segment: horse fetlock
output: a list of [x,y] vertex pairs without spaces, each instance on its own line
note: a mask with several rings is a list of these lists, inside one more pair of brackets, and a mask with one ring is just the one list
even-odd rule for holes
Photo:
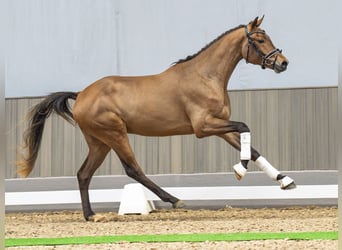
[[184,208],[186,206],[184,202],[182,200],[178,200],[178,201],[172,204],[173,208],[177,209]]
[[96,214],[95,213],[91,211],[92,212],[84,212],[84,214],[83,214],[86,221],[92,221],[92,217]]
[[235,177],[239,180],[240,180],[245,176],[247,172],[247,168],[244,167],[240,161],[239,163],[234,165],[233,168],[235,175]]
[[87,220],[89,221],[96,222],[102,222],[106,220],[106,217],[103,215],[95,214],[91,216],[89,216]]
[[295,184],[293,179],[287,176],[283,176],[283,178],[279,179],[278,180],[279,184],[280,182],[280,188],[284,190],[287,190],[296,188],[296,184]]

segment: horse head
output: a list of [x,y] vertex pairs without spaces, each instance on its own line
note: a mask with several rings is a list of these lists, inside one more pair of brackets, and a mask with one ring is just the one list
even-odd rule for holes
[[273,70],[277,73],[282,72],[286,70],[289,62],[287,58],[283,55],[281,50],[275,47],[272,42],[270,37],[266,33],[264,30],[260,29],[260,26],[263,20],[264,16],[260,19],[257,17],[247,25],[245,27],[245,32],[246,36],[242,44],[242,54],[247,63],[253,63],[251,64],[261,65],[262,69],[269,68]]

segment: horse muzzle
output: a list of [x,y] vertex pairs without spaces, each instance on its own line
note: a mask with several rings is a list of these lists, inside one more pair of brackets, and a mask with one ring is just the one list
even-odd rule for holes
[[286,59],[284,59],[280,61],[277,60],[274,66],[274,70],[276,73],[280,73],[285,71],[286,70],[289,63],[290,62]]

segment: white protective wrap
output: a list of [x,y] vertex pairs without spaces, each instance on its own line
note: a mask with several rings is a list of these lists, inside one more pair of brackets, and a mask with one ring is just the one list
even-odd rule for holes
[[251,158],[251,139],[250,132],[243,132],[245,133],[240,133],[240,141],[241,145],[240,158],[242,160],[250,160]]
[[271,165],[264,157],[260,156],[255,162],[257,166],[271,178],[271,179],[276,180],[277,180],[277,176],[281,173]]

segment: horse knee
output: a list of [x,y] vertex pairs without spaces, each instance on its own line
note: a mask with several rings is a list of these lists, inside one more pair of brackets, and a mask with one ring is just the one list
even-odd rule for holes
[[238,132],[241,133],[250,132],[250,131],[249,127],[244,123],[242,122],[241,121],[237,127]]

